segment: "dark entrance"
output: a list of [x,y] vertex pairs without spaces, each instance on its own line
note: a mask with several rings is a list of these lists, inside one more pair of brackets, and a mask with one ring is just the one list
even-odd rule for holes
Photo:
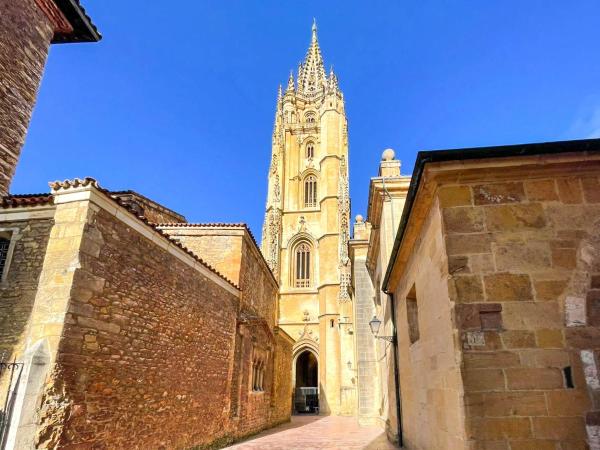
[[318,413],[319,408],[318,391],[318,361],[314,354],[310,351],[306,350],[297,357],[296,364],[294,400],[294,412],[298,414],[314,413]]

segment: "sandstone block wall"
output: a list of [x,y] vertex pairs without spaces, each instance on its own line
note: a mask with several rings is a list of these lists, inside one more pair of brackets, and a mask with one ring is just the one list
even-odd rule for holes
[[504,450],[525,449],[586,449],[586,418],[589,433],[598,432],[599,386],[598,372],[585,367],[587,355],[590,367],[597,367],[600,344],[599,298],[600,250],[600,183],[593,165],[581,163],[577,169],[558,171],[544,175],[544,167],[526,177],[505,175],[500,182],[477,182],[443,186],[439,191],[450,277],[449,290],[455,303],[454,318],[463,353],[461,371],[464,386],[468,437],[479,448]]
[[54,31],[49,21],[34,0],[0,0],[0,165],[0,195],[7,194],[25,138],[47,56],[48,50]]
[[92,206],[85,215],[75,214],[73,224],[65,227],[60,236],[74,235],[73,245],[77,245],[77,223],[82,230],[79,257],[80,266],[74,273],[67,313],[54,367],[43,397],[38,442],[43,449],[69,445],[84,448],[185,448],[208,443],[231,433],[228,417],[231,377],[238,302],[236,297],[125,224],[109,212]]
[[29,219],[14,221],[0,221],[0,229],[10,229],[14,239],[14,249],[9,264],[6,280],[0,283],[0,356],[4,355],[6,360],[12,359],[16,352],[20,356],[23,338],[25,334],[27,323],[31,314],[38,286],[39,277],[41,272],[49,236],[53,223],[53,219]]
[[[409,450],[456,450],[467,449],[462,400],[463,392],[459,361],[459,350],[452,323],[452,313],[447,284],[448,274],[445,267],[445,251],[442,236],[442,221],[439,209],[434,205],[425,221],[418,241],[407,264],[401,280],[394,293],[396,305],[400,379],[404,445]],[[411,343],[406,298],[410,296],[412,291],[417,293],[419,339]],[[389,385],[393,387],[393,372],[390,372]]]

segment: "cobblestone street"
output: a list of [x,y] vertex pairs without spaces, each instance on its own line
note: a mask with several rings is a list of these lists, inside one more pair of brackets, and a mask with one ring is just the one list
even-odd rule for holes
[[293,416],[292,421],[259,434],[247,440],[226,448],[232,450],[268,450],[291,449],[314,450],[318,449],[339,450],[379,450],[398,449],[388,442],[383,431],[377,427],[360,427],[357,423],[355,418],[349,417],[325,416]]

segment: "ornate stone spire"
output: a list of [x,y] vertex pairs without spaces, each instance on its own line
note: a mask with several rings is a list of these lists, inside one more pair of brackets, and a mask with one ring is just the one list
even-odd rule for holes
[[298,75],[298,92],[306,96],[312,96],[322,91],[323,87],[326,83],[326,74],[322,57],[318,42],[316,21],[313,21],[311,42],[304,61],[302,64],[302,70]]
[[288,84],[286,90],[286,94],[291,93],[293,93],[295,89],[293,72],[294,71],[290,70],[290,75],[288,79]]

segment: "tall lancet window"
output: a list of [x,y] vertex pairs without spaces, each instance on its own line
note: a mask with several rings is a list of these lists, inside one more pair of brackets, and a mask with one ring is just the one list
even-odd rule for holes
[[295,247],[294,256],[294,265],[293,272],[294,276],[293,285],[298,288],[303,288],[310,287],[311,283],[311,246],[306,242],[301,242]]
[[306,157],[307,159],[311,159],[314,158],[314,145],[312,142],[308,142],[306,146]]
[[317,180],[314,175],[310,175],[305,178],[304,183],[304,207],[315,207],[317,204]]

